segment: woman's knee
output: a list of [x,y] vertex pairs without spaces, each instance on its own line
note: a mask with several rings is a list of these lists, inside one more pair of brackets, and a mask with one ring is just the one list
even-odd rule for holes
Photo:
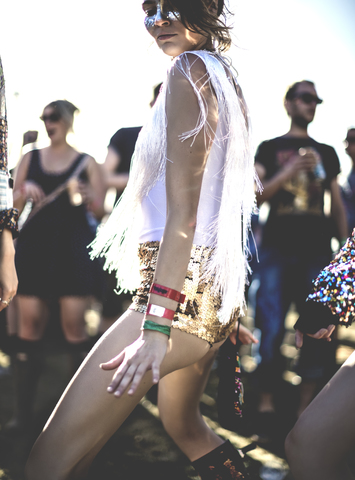
[[81,321],[65,322],[64,321],[62,326],[63,328],[63,332],[65,337],[68,342],[72,342],[74,343],[87,341],[88,337],[85,326],[85,321],[83,320]]
[[30,341],[39,340],[42,338],[44,332],[45,324],[41,319],[34,317],[27,316],[27,317],[23,319],[20,323],[18,330],[18,334],[21,339]]

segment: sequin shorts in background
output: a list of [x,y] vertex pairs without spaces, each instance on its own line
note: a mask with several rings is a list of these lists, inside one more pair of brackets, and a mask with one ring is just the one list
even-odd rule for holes
[[[172,327],[206,340],[211,345],[217,343],[225,339],[233,329],[239,315],[233,316],[228,324],[223,325],[219,322],[217,314],[221,304],[221,297],[213,295],[211,292],[212,282],[201,281],[203,266],[212,253],[211,247],[193,245],[183,288],[182,293],[186,295],[185,303],[179,304],[172,325]],[[149,290],[153,280],[156,265],[160,242],[146,242],[139,245],[140,272],[141,282],[133,301],[131,309],[144,313],[146,312]]]

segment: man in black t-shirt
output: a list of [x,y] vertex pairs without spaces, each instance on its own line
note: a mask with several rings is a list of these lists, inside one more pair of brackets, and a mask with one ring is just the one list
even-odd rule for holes
[[[262,143],[256,152],[256,168],[264,188],[263,192],[258,197],[258,203],[268,202],[270,208],[268,218],[264,227],[262,243],[260,250],[260,287],[257,295],[256,312],[256,323],[262,331],[260,347],[261,362],[258,368],[261,392],[259,408],[259,412],[274,412],[274,395],[277,382],[281,377],[282,371],[280,348],[285,331],[284,326],[285,317],[291,302],[301,305],[310,289],[311,281],[331,259],[331,239],[334,235],[340,240],[347,237],[346,218],[336,177],[340,171],[339,161],[334,149],[309,137],[307,130],[314,117],[317,105],[321,103],[313,83],[308,81],[296,82],[287,92],[284,105],[291,120],[291,128],[285,135]],[[316,382],[325,374],[325,367],[330,357],[327,351],[329,345],[314,341],[315,345],[309,345],[306,340],[299,364],[299,371],[303,379],[299,412],[304,409],[311,399]],[[325,191],[329,191],[331,202],[331,218],[326,216],[324,203]]]

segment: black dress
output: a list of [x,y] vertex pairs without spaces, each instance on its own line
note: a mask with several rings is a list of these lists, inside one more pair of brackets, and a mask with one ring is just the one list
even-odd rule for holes
[[[68,194],[66,189],[60,196],[51,203],[45,206],[31,218],[21,231],[17,242],[15,259],[19,283],[18,294],[34,296],[45,299],[57,299],[64,296],[84,296],[93,295],[100,298],[103,286],[103,273],[100,261],[92,261],[89,256],[88,246],[95,236],[95,227],[85,205],[74,206],[70,203]],[[39,150],[33,150],[31,159],[27,179],[36,182],[47,195],[68,179],[82,160],[84,155],[79,155],[70,167],[59,175],[46,172],[42,169]],[[85,171],[80,178],[85,179]]]

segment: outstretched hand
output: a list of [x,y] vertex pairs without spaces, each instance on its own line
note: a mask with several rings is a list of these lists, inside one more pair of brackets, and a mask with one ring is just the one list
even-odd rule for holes
[[143,377],[148,370],[152,370],[153,383],[158,383],[160,376],[160,367],[167,351],[168,337],[160,332],[150,331],[143,331],[142,335],[134,342],[123,350],[120,354],[116,356],[109,361],[100,365],[103,370],[112,370],[117,369],[107,390],[109,393],[113,393],[116,397],[120,397],[126,390],[129,386],[128,395],[133,395],[136,391]]
[[[306,334],[311,337],[311,338],[324,340],[328,342],[332,341],[331,340],[331,336],[335,328],[335,325],[330,325],[326,328],[323,328],[319,330],[314,334]],[[295,335],[295,340],[296,346],[297,348],[301,348],[303,344],[303,338],[304,334],[299,330],[296,330]]]
[[[258,341],[254,336],[251,331],[241,324],[240,323],[239,330],[239,339],[242,344],[245,344],[258,343]],[[231,341],[234,345],[236,345],[237,337],[237,331],[238,325],[236,325],[233,330],[230,334],[229,337]]]

